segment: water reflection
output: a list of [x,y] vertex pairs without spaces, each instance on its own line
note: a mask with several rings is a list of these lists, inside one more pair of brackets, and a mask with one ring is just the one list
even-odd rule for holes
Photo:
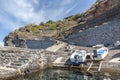
[[88,79],[88,76],[81,74],[83,73],[77,72],[68,71],[58,70],[49,70],[47,71],[43,74],[48,76],[43,76],[43,80],[84,80],[84,78]]
[[12,80],[118,80],[112,76],[110,76],[100,75],[99,73],[95,73],[91,74],[78,72],[78,71],[64,70],[58,70],[49,69],[42,71],[43,72],[33,74],[20,77],[21,78],[11,79]]

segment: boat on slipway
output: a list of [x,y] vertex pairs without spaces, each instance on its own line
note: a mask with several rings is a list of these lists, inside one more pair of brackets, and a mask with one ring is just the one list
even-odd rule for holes
[[78,50],[76,51],[70,56],[70,60],[72,64],[73,65],[77,65],[84,64],[84,63],[86,59],[86,55],[87,57],[86,52],[85,50]]
[[104,59],[108,54],[108,48],[104,47],[102,47],[93,51],[94,55],[93,56],[98,58],[100,60]]

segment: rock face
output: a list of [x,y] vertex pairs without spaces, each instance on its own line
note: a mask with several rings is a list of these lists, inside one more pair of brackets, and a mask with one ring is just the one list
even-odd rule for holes
[[75,34],[73,34],[69,36],[68,36],[67,40],[69,41],[67,42],[72,42],[78,45],[87,46],[91,46],[99,44],[111,45],[112,44],[118,40],[119,42],[120,38],[120,20],[116,20],[108,22],[107,22],[99,26],[96,26],[96,28],[89,29],[82,32],[79,32]]
[[[98,17],[103,14],[107,11],[108,11],[120,5],[120,1],[118,0],[97,0],[97,1],[85,14],[85,18],[88,20],[90,20],[94,18]],[[113,11],[113,13],[114,13],[114,12]]]
[[4,39],[5,43],[4,45],[6,46],[17,47],[26,48],[27,47],[26,44],[26,40],[23,39],[18,37],[19,36],[14,36],[16,37],[12,38],[8,36],[9,37],[7,37]]
[[114,3],[114,0],[99,0],[96,4],[85,13],[86,22],[84,24],[80,24],[80,25],[73,28],[74,34],[68,36],[67,40],[69,41],[67,42],[72,42],[77,44],[79,45],[86,46],[90,46],[98,44],[106,44],[104,45],[112,44],[117,41],[120,40],[120,22],[119,24],[120,20],[120,5],[119,7],[120,3],[119,0],[116,0]]
[[99,1],[95,3],[97,4],[93,5],[94,6],[90,8],[85,14],[86,24],[86,28],[89,27],[93,27],[97,25],[101,25],[103,23],[107,21],[110,21],[114,19],[114,17],[115,19],[117,15],[117,18],[120,12],[119,8],[120,8],[119,4],[120,6],[120,4],[119,0],[113,1],[115,0],[97,0]]
[[[69,40],[68,41],[77,43],[78,45],[82,45],[86,46],[89,45],[93,45],[101,43],[106,44],[110,44],[114,42],[115,41],[120,40],[120,37],[118,36],[120,33],[119,28],[120,24],[119,26],[120,13],[119,15],[120,11],[120,1],[118,0],[97,0],[95,4],[88,10],[84,13],[83,18],[82,18],[80,23],[78,24],[80,25],[76,25],[68,30],[65,31],[60,33],[61,34],[57,34],[57,35],[63,37],[61,38],[65,38],[67,35]],[[4,40],[6,46],[24,47],[32,48],[30,47],[34,44],[35,44],[36,44],[35,48],[32,49],[36,49],[38,46],[38,48],[42,48],[43,47],[37,45],[37,40],[36,43],[33,42],[35,42],[35,39],[32,39],[33,41],[30,41],[27,39],[16,38],[16,37],[15,33],[11,38],[11,34],[7,36]],[[92,28],[95,28],[91,30],[88,30]],[[74,35],[69,35],[72,33]],[[96,28],[96,27],[100,27],[101,28]],[[117,28],[117,32],[116,30]],[[110,34],[112,35],[109,35]],[[74,38],[76,39],[73,39]]]

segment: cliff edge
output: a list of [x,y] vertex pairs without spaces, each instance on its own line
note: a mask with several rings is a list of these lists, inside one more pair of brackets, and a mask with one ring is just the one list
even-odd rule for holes
[[[94,30],[92,30],[96,33],[91,33],[91,35],[90,36],[95,38],[92,39],[88,38],[89,36],[85,37],[90,33],[88,31],[88,34],[80,33],[90,29],[97,29],[96,27],[101,27],[99,26],[107,23],[109,24],[108,22],[113,21],[117,24],[114,24],[119,26],[115,20],[117,19],[118,23],[120,18],[119,12],[120,14],[120,1],[118,0],[97,0],[95,4],[94,3],[90,9],[89,9],[84,13],[78,14],[71,16],[70,16],[66,18],[62,21],[59,21],[61,20],[55,22],[50,20],[49,21],[45,23],[41,23],[38,25],[33,24],[27,25],[24,27],[14,31],[7,36],[6,36],[4,40],[5,46],[25,47],[26,47],[32,43],[33,44],[38,45],[38,42],[44,41],[49,40],[47,41],[51,41],[52,39],[53,43],[43,44],[42,43],[46,43],[44,42],[41,43],[41,46],[46,45],[52,44],[53,45],[56,39],[65,39],[67,36],[69,40],[66,41],[70,42],[74,42],[79,45],[83,45],[82,43],[84,43],[89,40],[92,40],[88,42],[90,43],[90,44],[86,43],[86,44],[90,45],[93,45],[101,43],[105,44],[109,44],[110,44],[115,41],[120,39],[118,38],[119,36],[112,40],[112,42],[108,41],[109,42],[107,43],[106,43],[107,41],[108,40],[115,36],[114,35],[120,35],[118,34],[120,33],[114,34],[111,36],[107,35],[111,38],[108,38],[106,39],[106,35],[102,37],[103,38],[98,40],[101,40],[97,42],[97,41],[94,43],[97,37],[94,36],[96,36],[100,34],[107,34],[105,33],[100,33],[98,32],[103,30],[103,29],[98,30],[97,32]],[[103,27],[105,28],[104,31],[104,32],[108,32],[108,33],[112,31],[113,26],[110,27],[112,28],[108,31],[105,30],[109,29],[109,25],[104,25]],[[74,34],[74,37],[71,37],[71,35],[73,36]],[[112,26],[112,22],[110,23]],[[116,30],[114,30],[114,32],[115,33]],[[83,39],[82,41],[79,39]],[[92,35],[95,34],[97,34],[96,35]],[[94,44],[91,44],[93,42]],[[105,27],[108,26],[107,28]],[[77,36],[76,34],[77,32]],[[88,45],[84,45],[86,46]],[[76,39],[73,39],[74,38]],[[79,44],[78,43],[79,41]]]

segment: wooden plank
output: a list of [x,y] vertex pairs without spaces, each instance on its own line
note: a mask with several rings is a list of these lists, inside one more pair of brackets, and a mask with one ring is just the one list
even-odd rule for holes
[[102,64],[102,62],[101,60],[98,70],[100,72]]
[[93,64],[93,63],[92,61],[90,65],[87,70],[88,71],[89,71],[91,67]]

